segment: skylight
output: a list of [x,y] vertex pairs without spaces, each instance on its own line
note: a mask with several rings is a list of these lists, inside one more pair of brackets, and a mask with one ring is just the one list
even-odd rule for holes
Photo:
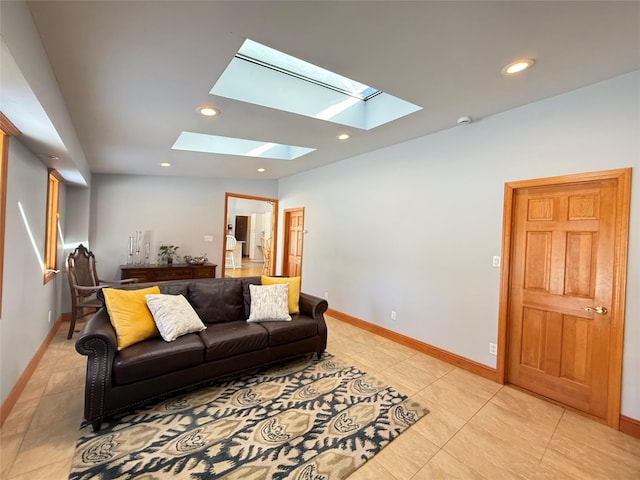
[[294,76],[326,88],[330,88],[340,92],[365,101],[382,92],[369,86],[342,76],[320,67],[286,54],[251,40],[247,39],[241,47],[235,57],[239,59],[255,63],[263,67],[274,69],[278,72]]
[[286,160],[292,160],[315,150],[311,148],[295,146],[259,141],[213,135],[182,131],[178,138],[171,149],[211,153],[267,158]]
[[350,79],[248,39],[244,43],[211,90],[211,94],[229,98],[366,130],[371,129],[419,110],[422,108],[357,81]]

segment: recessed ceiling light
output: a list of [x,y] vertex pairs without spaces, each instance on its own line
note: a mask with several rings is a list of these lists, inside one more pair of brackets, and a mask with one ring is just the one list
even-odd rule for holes
[[533,66],[535,62],[533,59],[519,59],[509,64],[502,69],[501,73],[504,75],[514,75],[519,73]]
[[55,155],[43,153],[38,154],[39,157],[44,158],[51,160],[59,160],[60,158],[60,157]]
[[163,162],[159,164],[161,165],[159,166],[166,167],[170,167],[171,165],[171,163],[167,162]]
[[258,168],[257,171],[261,173],[266,171],[266,169],[264,168]]
[[197,108],[197,110],[200,114],[204,116],[211,117],[219,116],[221,112],[218,108],[211,106],[202,106]]
[[350,138],[350,134],[348,133],[341,133],[337,135],[337,138],[340,140],[346,140]]

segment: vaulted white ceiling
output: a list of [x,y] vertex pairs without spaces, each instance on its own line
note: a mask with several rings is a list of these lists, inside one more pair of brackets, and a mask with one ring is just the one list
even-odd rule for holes
[[[282,1],[140,1],[28,1],[28,5],[61,90],[89,166],[92,172],[256,178],[279,178],[407,140],[456,126],[456,119],[467,114],[475,120],[632,71],[640,68],[640,6],[639,2],[489,1]],[[367,131],[212,95],[208,93],[246,38],[251,39],[419,105],[423,110]],[[290,161],[171,150],[181,131],[245,138],[315,148],[313,152]],[[536,66],[521,76],[505,77],[499,71],[508,63],[521,57],[534,58]],[[218,118],[204,118],[196,112],[197,106],[213,104],[223,112]],[[344,143],[336,139],[337,133],[348,130],[352,137]],[[160,162],[171,162],[172,168],[161,168]]]

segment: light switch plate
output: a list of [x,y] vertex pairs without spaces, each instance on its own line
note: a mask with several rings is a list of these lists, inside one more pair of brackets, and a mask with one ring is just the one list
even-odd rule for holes
[[501,257],[499,256],[493,256],[492,265],[494,267],[500,267]]

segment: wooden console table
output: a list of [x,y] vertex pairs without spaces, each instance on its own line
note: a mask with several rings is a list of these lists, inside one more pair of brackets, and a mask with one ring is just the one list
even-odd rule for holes
[[207,263],[203,265],[180,264],[166,265],[120,265],[121,275],[121,280],[132,278],[138,278],[140,283],[182,279],[215,278],[217,264]]

